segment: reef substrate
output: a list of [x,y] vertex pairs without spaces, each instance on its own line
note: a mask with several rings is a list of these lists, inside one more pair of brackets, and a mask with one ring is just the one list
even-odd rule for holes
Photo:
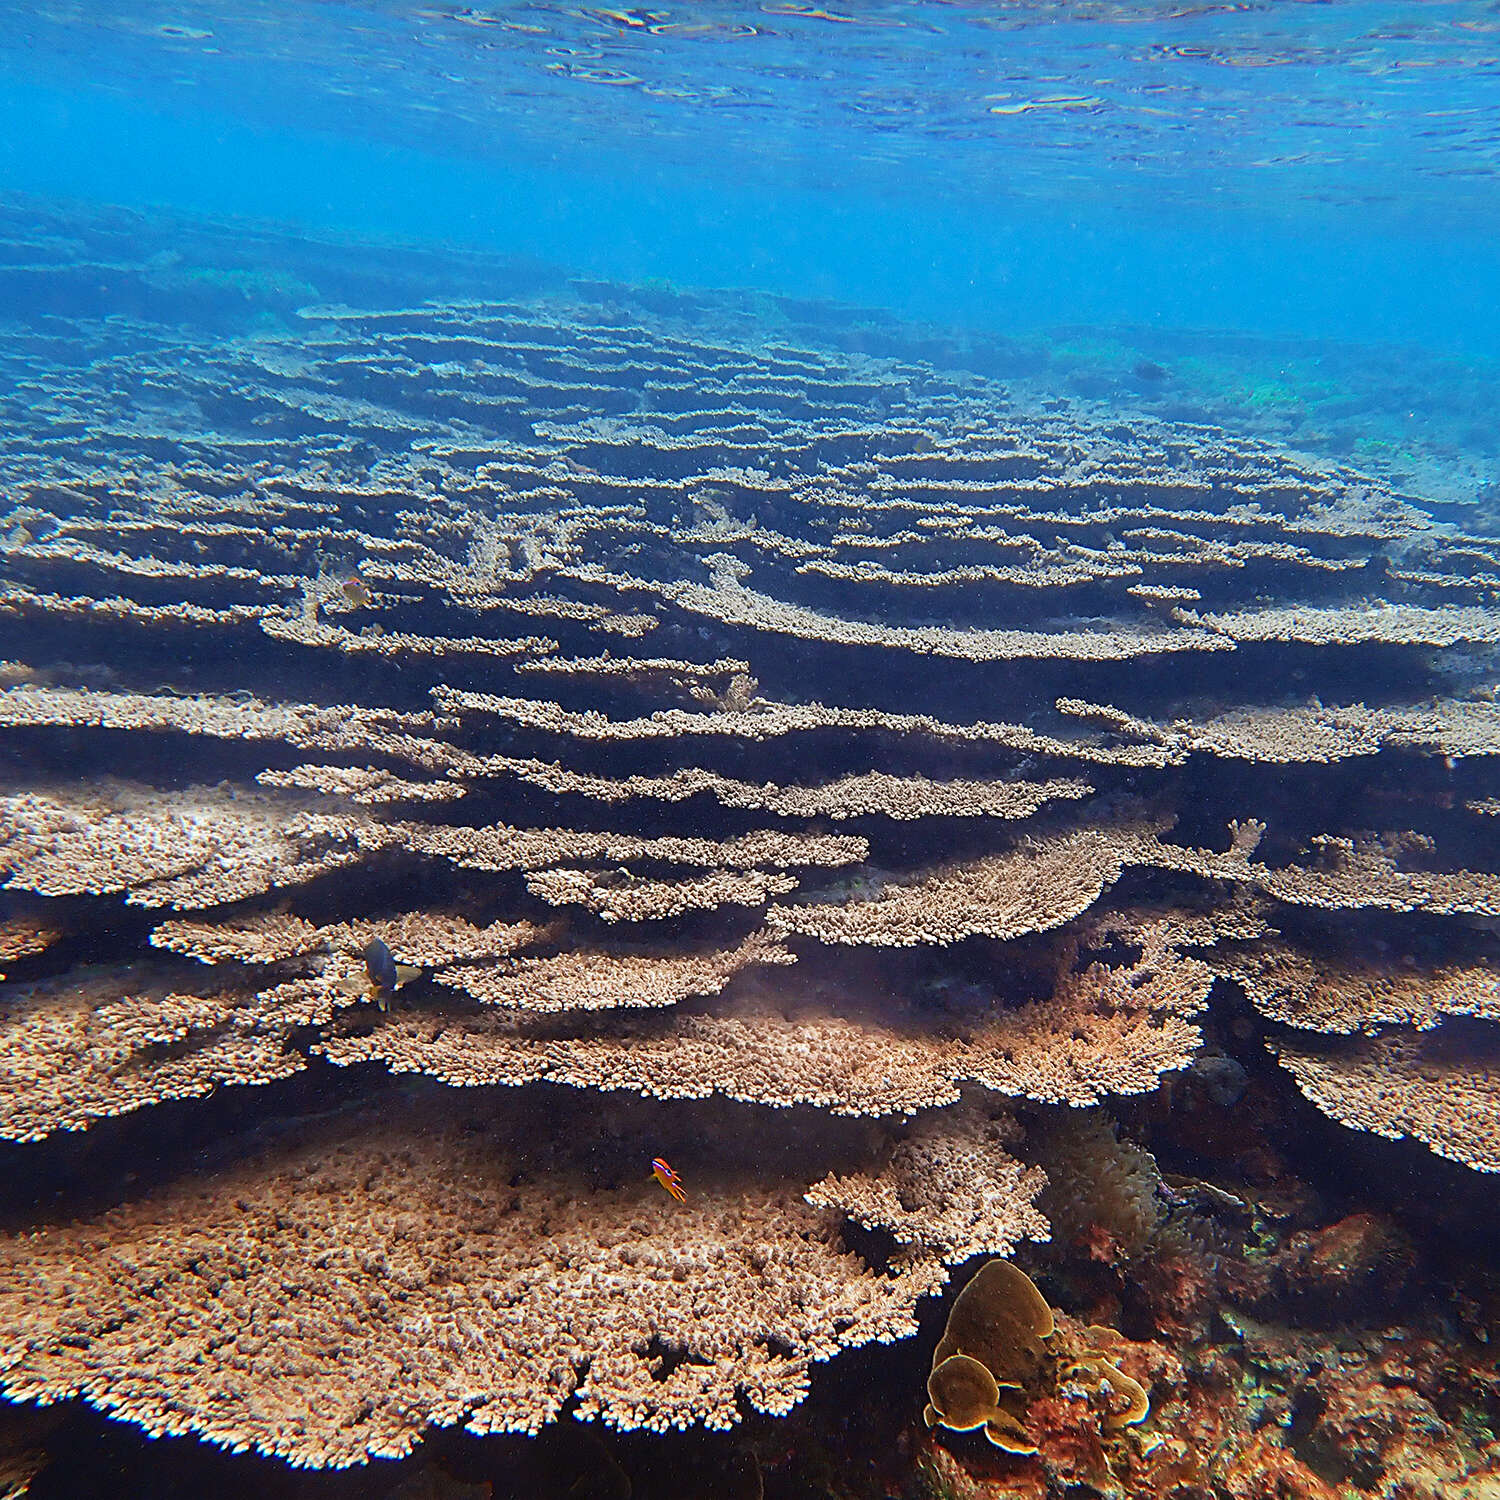
[[[936,1295],[974,1257],[1021,1253],[1063,1314],[1113,1327],[1112,1362],[1153,1394],[1150,1418],[1104,1440],[1108,1414],[1052,1391],[1032,1468],[987,1476],[959,1440],[911,1439],[903,1460],[959,1493],[1040,1493],[1066,1481],[1121,1494],[1481,1493],[1496,1481],[1486,1291],[1453,1272],[1454,1316],[1414,1315],[1359,1367],[1389,1391],[1399,1351],[1414,1372],[1388,1429],[1450,1455],[1433,1490],[1391,1436],[1360,1447],[1335,1417],[1351,1366],[1327,1308],[1332,1266],[1353,1267],[1348,1317],[1370,1334],[1371,1302],[1416,1284],[1418,1227],[1284,1203],[1299,1178],[1277,1121],[1291,1118],[1491,1205],[1500,1164],[1497,782],[1500,543],[1476,508],[1437,512],[1378,478],[1217,428],[1033,402],[975,374],[766,336],[739,319],[647,313],[603,287],[397,306],[315,303],[238,334],[69,309],[80,257],[32,243],[32,281],[56,294],[5,339],[0,721],[5,727],[0,1133],[14,1145],[0,1261],[0,1387],[16,1403],[80,1400],[143,1429],[327,1470],[403,1456],[439,1430],[531,1435],[578,1416],[630,1434],[749,1428],[769,1475],[768,1432],[827,1438],[802,1402],[817,1367],[911,1340],[915,1416]],[[1137,1098],[1136,1132],[1182,1180],[1132,1157],[1095,1110]],[[1231,1389],[1251,1371],[1301,1392],[1247,1425]],[[688,1189],[678,1204],[649,1175],[665,1155]]]

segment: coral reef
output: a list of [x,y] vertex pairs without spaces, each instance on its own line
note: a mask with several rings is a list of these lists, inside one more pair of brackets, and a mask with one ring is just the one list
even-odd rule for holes
[[[407,1452],[429,1424],[462,1420],[471,1432],[534,1431],[568,1404],[619,1427],[655,1429],[739,1421],[739,1395],[751,1409],[780,1415],[806,1393],[808,1364],[849,1347],[911,1335],[915,1300],[942,1283],[944,1260],[1007,1246],[1039,1225],[1025,1198],[1026,1176],[1015,1166],[990,1196],[982,1224],[951,1228],[937,1210],[904,1216],[906,1250],[881,1277],[840,1245],[838,1209],[808,1207],[803,1180],[780,1181],[721,1151],[716,1178],[701,1170],[684,1205],[659,1197],[621,1146],[651,1129],[638,1108],[602,1114],[579,1103],[552,1118],[564,1147],[515,1145],[534,1136],[532,1100],[486,1104],[421,1095],[348,1113],[104,1215],[15,1237],[0,1248],[0,1295],[9,1331],[2,1378],[13,1396],[53,1401],[79,1391],[157,1434],[197,1431],[235,1451],[251,1447],[318,1467]],[[962,1149],[939,1124],[888,1168],[905,1173]],[[736,1130],[734,1122],[712,1117],[678,1119],[678,1132]],[[814,1169],[819,1153],[802,1132],[798,1150]],[[858,1149],[835,1134],[824,1151]]]
[[[581,287],[554,298],[313,305],[250,338],[56,315],[3,358],[25,401],[6,399],[1,546],[1,1133],[26,1162],[83,1163],[100,1131],[143,1142],[174,1109],[238,1110],[201,1163],[172,1160],[87,1201],[57,1203],[28,1166],[0,1243],[0,1388],[15,1401],[82,1400],[143,1427],[329,1468],[407,1452],[432,1428],[531,1433],[565,1413],[647,1432],[785,1416],[835,1354],[914,1335],[922,1301],[970,1256],[1030,1253],[1059,1330],[1012,1456],[1059,1484],[1208,1485],[1232,1495],[1318,1492],[1275,1467],[1311,1463],[1263,1434],[1217,1463],[1205,1391],[1234,1384],[1205,1329],[1301,1296],[1329,1257],[1366,1258],[1369,1297],[1402,1285],[1399,1235],[1299,1221],[1269,1271],[1183,1206],[1231,1186],[1184,1187],[1083,1108],[1146,1098],[1208,1152],[1271,1087],[1355,1151],[1410,1137],[1425,1171],[1500,1172],[1495,977],[1500,878],[1486,819],[1497,799],[1500,541],[1366,475],[1212,426],[1102,420],[918,360],[746,337],[708,317],[653,318]],[[1357,1410],[1307,1363],[1298,1378],[1357,1481],[1420,1429],[1415,1406]],[[1001,1411],[1012,1379],[960,1348],[934,1410]],[[372,1001],[364,954],[373,943],[416,974]],[[1285,1161],[1247,1136],[1235,1180],[1273,1179]],[[647,1180],[665,1150],[689,1193],[679,1206]],[[1151,1422],[1118,1430],[1132,1385],[1152,1390]]]
[[[1195,1172],[1163,1172],[1152,1154],[1126,1139],[1097,1111],[1030,1122],[1050,1179],[1041,1201],[1057,1231],[1053,1240],[1023,1254],[1049,1296],[1079,1310],[1054,1315],[1017,1268],[990,1263],[953,1301],[946,1334],[934,1344],[935,1402],[948,1396],[938,1375],[955,1342],[1026,1368],[982,1389],[999,1397],[999,1439],[937,1427],[917,1444],[918,1495],[982,1500],[1055,1494],[1076,1486],[1120,1497],[1281,1496],[1304,1500],[1373,1495],[1388,1499],[1488,1496],[1500,1480],[1500,1408],[1493,1347],[1496,1307],[1488,1244],[1492,1194],[1465,1220],[1440,1206],[1461,1184],[1459,1167],[1436,1173],[1432,1202],[1405,1229],[1391,1209],[1412,1206],[1380,1160],[1384,1192],[1356,1179],[1373,1165],[1338,1160],[1321,1188],[1281,1167],[1258,1185],[1236,1169],[1306,1133],[1308,1122],[1286,1107],[1285,1084],[1269,1072],[1231,1105],[1200,1095],[1194,1140],[1181,1137],[1181,1105],[1168,1110],[1161,1095],[1135,1111],[1135,1127],[1169,1160]],[[1133,1426],[1111,1416],[1141,1407],[1123,1400],[1127,1380],[1149,1391],[1149,1416]],[[1030,1328],[1056,1328],[1041,1339],[1016,1337],[1013,1312],[1018,1306],[1047,1313]],[[1233,1128],[1215,1143],[1214,1120]],[[1349,1209],[1361,1199],[1388,1207]]]

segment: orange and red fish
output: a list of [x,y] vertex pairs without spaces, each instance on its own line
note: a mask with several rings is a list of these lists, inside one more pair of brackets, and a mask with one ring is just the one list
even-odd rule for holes
[[356,573],[349,576],[341,582],[340,589],[348,605],[352,608],[364,608],[370,605],[374,597],[372,591],[362,578]]
[[687,1196],[679,1176],[664,1158],[654,1158],[651,1163],[653,1176],[670,1195],[678,1202],[684,1202]]

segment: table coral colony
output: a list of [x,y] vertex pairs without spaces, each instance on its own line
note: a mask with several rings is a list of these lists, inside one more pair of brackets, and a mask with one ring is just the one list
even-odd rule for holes
[[[903,1340],[958,1263],[1045,1239],[1045,1122],[1111,1098],[1148,1093],[1193,1062],[1216,1007],[1243,1006],[1306,1099],[1353,1130],[1413,1139],[1477,1175],[1500,1170],[1493,838],[1500,709],[1490,694],[1500,542],[1356,472],[1212,429],[1020,403],[987,379],[639,312],[580,294],[575,300],[303,309],[288,329],[213,340],[158,323],[53,319],[10,349],[0,607],[5,994],[0,1011],[0,1131],[70,1183],[92,1132],[149,1126],[191,1099],[220,1133],[110,1194],[49,1196],[0,1241],[0,1388],[17,1403],[83,1399],[142,1428],[328,1468],[409,1452],[434,1425],[530,1434],[569,1412],[626,1429],[719,1428],[800,1402],[814,1366],[864,1343]],[[373,1000],[365,955],[377,941],[406,977]],[[681,1204],[650,1179],[657,1156],[682,1174]]]

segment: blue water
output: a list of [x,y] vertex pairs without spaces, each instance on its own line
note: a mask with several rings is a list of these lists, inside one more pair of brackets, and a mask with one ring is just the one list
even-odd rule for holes
[[[0,0],[0,543],[0,694],[50,705],[75,686],[119,716],[191,724],[190,693],[240,728],[195,736],[89,725],[90,698],[8,719],[2,792],[56,798],[62,915],[7,967],[0,1050],[62,997],[58,1077],[95,1070],[84,1130],[0,1128],[0,1236],[196,1181],[291,1139],[317,1111],[341,1174],[378,1116],[458,1089],[325,1063],[320,1047],[429,1010],[433,1041],[493,997],[431,974],[400,997],[362,934],[321,1018],[275,1032],[292,1075],[240,1089],[233,1043],[272,1006],[254,962],[213,990],[164,931],[170,880],[99,810],[151,798],[227,841],[182,856],[188,874],[239,860],[234,801],[301,824],[311,734],[273,738],[258,701],[314,707],[340,770],[452,771],[467,801],[414,803],[339,872],[303,863],[180,899],[190,924],[281,913],[345,935],[286,952],[325,976],[349,934],[461,911],[479,924],[525,918],[562,952],[688,951],[756,910],[557,925],[530,868],[431,858],[437,827],[581,830],[732,836],[756,802],[598,797],[461,769],[481,754],[558,756],[554,771],[717,776],[811,789],[870,771],[937,781],[1065,775],[1089,797],[1038,831],[1174,813],[1173,840],[1214,849],[1265,832],[1255,882],[1221,853],[1072,872],[1100,901],[1059,943],[1004,912],[849,958],[806,940],[785,1014],[836,1018],[820,1064],[879,1088],[857,1032],[951,1045],[1099,966],[1101,1034],[1154,963],[1141,932],[1175,923],[1173,984],[1221,937],[1223,975],[1254,968],[1260,914],[1286,944],[1279,1012],[1244,985],[1199,995],[1206,1046],[1154,1094],[1081,1146],[1016,1084],[1034,1141],[1057,1148],[1050,1275],[1059,1309],[1156,1344],[1159,1429],[1242,1495],[1306,1459],[1345,1495],[1441,1492],[1442,1460],[1495,1466],[1494,1130],[1495,821],[1500,581],[1500,0],[709,0],[630,7],[324,0]],[[472,1216],[422,1220],[349,1183],[350,1260],[326,1248],[345,1226],[273,1162],[259,1182],[289,1205],[242,1233],[243,1200],[209,1225],[245,1263],[219,1275],[195,1228],[183,1260],[117,1251],[147,1318],[69,1306],[50,1352],[88,1398],[43,1432],[48,1496],[462,1497],[628,1494],[627,1468],[676,1499],[765,1495],[891,1495],[949,1442],[919,1425],[946,1304],[929,1297],[918,1337],[822,1369],[797,1425],[753,1417],[739,1436],[597,1437],[569,1418],[536,1440],[434,1436],[406,1467],[324,1479],[145,1436],[153,1423],[318,1464],[315,1438],[259,1422],[291,1357],[309,1405],[323,1399],[282,1292],[340,1316],[331,1360],[372,1383],[343,1422],[341,1461],[363,1461],[374,1411],[463,1419],[468,1396],[410,1397],[382,1268],[430,1253],[437,1307]],[[539,1080],[523,1104],[480,1098],[488,1128],[604,1194],[668,1151],[694,1194],[761,1171],[830,1171],[868,1122],[645,1092],[627,1108]],[[837,910],[1028,836],[977,815],[841,819],[872,842],[859,866],[807,875],[795,899]],[[1280,1070],[1266,1039],[1339,1062],[1375,1040],[1413,1048],[1380,1095],[1447,1078],[1459,1100],[1380,1139]],[[748,712],[785,701],[1143,739],[1135,765],[1022,736],[765,734]],[[1345,754],[1255,758],[1256,709],[1294,726],[1338,703],[1347,726],[1397,715]],[[618,745],[556,728],[552,708],[624,721],[703,707],[716,721]],[[1368,1036],[1301,1026],[1298,976],[1327,964]],[[660,1381],[710,1359],[677,1343],[686,1301],[636,1350]],[[0,1299],[63,1306],[29,1239]],[[326,1276],[277,1280],[272,1267],[297,1213]],[[504,1158],[472,1219],[489,1236],[526,1178]],[[206,1287],[160,1375],[149,1318]],[[1035,1045],[1039,1079],[1083,1069],[1084,1029]],[[746,625],[727,580],[742,565],[753,589],[798,611]],[[1329,875],[1328,905],[1274,894],[1282,863]],[[115,1037],[109,1008],[149,988],[158,1031]],[[42,913],[53,873],[40,855],[0,912]],[[885,1275],[898,1238],[880,1217],[845,1243]],[[1433,1030],[1396,1024],[1414,973],[1434,975]],[[83,828],[122,845],[127,875],[91,880]],[[1013,657],[963,659],[966,631],[1032,635]],[[588,1373],[578,1331],[562,1312],[552,1382]],[[1366,911],[1338,891],[1356,857],[1390,886]],[[1470,871],[1482,895],[1444,906],[1413,879]],[[264,1274],[273,1338],[223,1289]],[[1225,611],[1268,628],[1218,640],[1176,627]],[[748,1029],[776,1013],[770,984],[722,1003]],[[588,1043],[596,999],[531,1034]],[[0,1387],[30,1396],[13,1332],[0,1334]],[[19,864],[44,846],[18,816],[0,828]],[[1245,753],[1157,750],[1233,736],[1245,709]],[[410,765],[387,721],[439,736]],[[453,1392],[471,1378],[455,1316]],[[462,1151],[400,1159],[434,1176]],[[634,875],[591,871],[599,901]],[[198,1058],[207,1098],[177,1099]],[[483,1293],[506,1320],[522,1293]],[[1277,638],[1276,606],[1309,620]],[[374,1318],[369,1356],[348,1314]]]
[[1489,356],[1500,346],[1500,12],[1483,3],[1051,4],[707,4],[648,9],[316,3],[73,3],[0,5],[0,189],[277,221],[326,233],[505,250],[600,276],[823,296],[961,328],[1006,332],[1080,323],[1216,329],[1409,344],[1424,351]]

